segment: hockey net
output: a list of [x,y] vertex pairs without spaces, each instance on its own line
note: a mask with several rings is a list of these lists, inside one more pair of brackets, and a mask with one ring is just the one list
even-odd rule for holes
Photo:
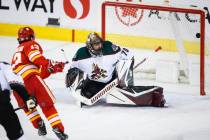
[[[208,38],[205,33],[205,12],[202,10],[195,7],[179,7],[169,6],[168,4],[160,5],[156,5],[137,3],[139,4],[112,2],[104,2],[102,5],[102,36],[105,40],[109,40],[120,46],[132,48],[135,58],[135,65],[137,64],[146,58],[146,60],[134,70],[134,81],[136,85],[158,85],[169,91],[175,92],[200,93],[200,95],[204,95],[210,91],[210,49],[209,42],[207,42]],[[157,52],[153,51],[159,47],[163,48]]]

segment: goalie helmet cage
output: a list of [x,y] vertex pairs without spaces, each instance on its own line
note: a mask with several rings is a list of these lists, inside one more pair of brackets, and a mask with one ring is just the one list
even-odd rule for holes
[[[109,24],[113,24],[109,20],[107,15],[108,11],[108,8],[115,8],[115,14],[116,12],[116,7],[124,8],[131,8],[135,9],[148,10],[161,11],[171,13],[179,13],[186,14],[184,13],[195,14],[199,16],[200,23],[199,21],[199,30],[196,36],[199,41],[199,52],[198,52],[200,56],[199,57],[199,61],[200,80],[199,85],[200,95],[204,95],[206,94],[205,91],[205,13],[204,11],[200,9],[190,8],[175,7],[163,5],[151,5],[140,3],[137,4],[131,3],[111,2],[107,1],[102,3],[101,24],[101,35],[103,39],[106,39],[112,41],[111,39],[107,38],[107,34],[109,34],[108,30],[107,32],[107,26],[109,25],[105,22],[110,22]],[[119,42],[113,42],[117,44]],[[180,44],[178,43],[176,41],[176,44]],[[184,59],[186,58],[181,58]]]

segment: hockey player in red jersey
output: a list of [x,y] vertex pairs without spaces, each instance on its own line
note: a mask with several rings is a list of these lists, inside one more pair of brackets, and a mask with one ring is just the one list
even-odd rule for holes
[[[18,41],[20,45],[18,46],[16,51],[13,56],[12,63],[13,72],[21,76],[22,77],[27,90],[28,90],[29,94],[35,97],[39,106],[53,129],[55,133],[60,140],[65,140],[69,137],[64,133],[64,127],[60,119],[57,111],[54,105],[55,99],[52,93],[48,87],[43,80],[52,74],[63,71],[65,63],[63,62],[58,62],[47,59],[43,56],[43,51],[40,45],[35,41],[35,37],[33,29],[29,27],[24,27],[19,29],[18,34]],[[44,122],[41,117],[37,110],[30,111],[26,109],[23,109],[29,118],[32,123],[34,127],[38,129],[38,135],[46,135],[47,133],[46,128]],[[17,96],[16,96],[19,106],[24,106],[22,100]]]

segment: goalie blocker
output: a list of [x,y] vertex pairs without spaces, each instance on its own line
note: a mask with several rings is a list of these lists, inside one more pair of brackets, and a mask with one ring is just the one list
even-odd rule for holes
[[86,74],[84,72],[77,68],[73,68],[69,69],[68,73],[67,73],[65,82],[67,88],[70,88],[72,95],[80,102],[87,105],[93,105],[99,100],[104,97],[106,97],[106,101],[107,103],[116,104],[137,105],[142,106],[147,106],[164,107],[165,101],[163,93],[163,89],[162,87],[154,86],[134,86],[129,84],[129,81],[134,77],[130,75],[130,70],[132,70],[132,61],[119,61],[116,68],[116,72],[114,73],[112,78],[108,83],[104,83],[95,81],[88,79]]

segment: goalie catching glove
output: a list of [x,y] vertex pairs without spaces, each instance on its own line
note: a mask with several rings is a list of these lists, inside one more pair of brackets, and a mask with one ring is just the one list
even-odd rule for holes
[[[67,88],[73,85],[73,83],[77,82],[75,86],[77,87],[84,77],[84,72],[77,68],[70,68],[68,71],[67,75],[66,73],[65,83]],[[79,77],[78,81],[76,81],[76,78],[78,75]]]
[[36,97],[30,96],[28,100],[26,102],[27,107],[29,111],[33,111],[36,107],[37,106],[37,102],[35,98]]

